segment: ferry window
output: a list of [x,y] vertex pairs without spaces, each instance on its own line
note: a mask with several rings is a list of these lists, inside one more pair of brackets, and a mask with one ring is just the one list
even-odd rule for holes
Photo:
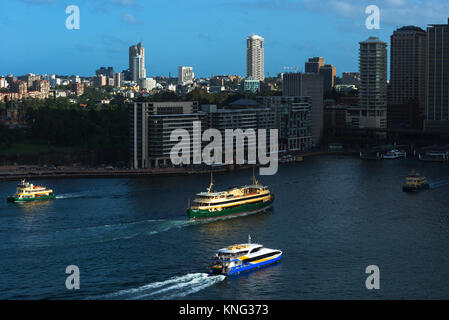
[[251,253],[254,253],[259,251],[263,248],[256,248],[252,250]]

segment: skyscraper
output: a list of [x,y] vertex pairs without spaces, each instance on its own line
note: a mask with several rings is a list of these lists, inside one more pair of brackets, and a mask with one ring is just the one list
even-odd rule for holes
[[424,118],[425,109],[426,59],[426,33],[423,29],[413,26],[405,26],[395,31],[391,37],[390,81],[388,103],[388,122],[390,126],[422,127],[422,122]]
[[254,35],[247,37],[247,77],[252,78],[256,80],[264,81],[264,38],[257,35]]
[[[132,45],[134,46],[129,47],[129,76],[132,78],[129,80],[136,81],[140,79],[140,78],[136,79],[133,77],[136,75],[140,75],[141,78],[145,78],[146,76],[145,61],[145,50],[142,44],[142,42],[140,42],[136,45]],[[140,64],[137,65],[138,70],[135,70],[135,60],[134,58],[138,56],[140,56]]]
[[132,74],[131,72],[132,81],[137,82],[141,79],[146,77],[146,73],[144,67],[144,57],[140,55],[138,55],[133,57]]
[[334,87],[335,83],[336,75],[336,68],[331,64],[325,64],[324,58],[320,57],[309,58],[309,59],[305,64],[305,73],[319,73],[323,75],[323,87],[324,91],[330,90]]
[[324,58],[320,57],[315,57],[313,58],[309,58],[308,62],[305,63],[305,72],[308,73],[319,73],[321,67],[324,66],[325,62],[324,63]]
[[336,73],[336,68],[331,64],[327,64],[321,67],[320,68],[319,73],[323,75],[323,87],[324,91],[328,91],[335,87]]
[[430,25],[427,29],[427,56],[426,79],[426,105],[424,126],[425,130],[442,131],[449,131],[449,64],[447,60],[449,49],[449,20],[447,24],[436,24]]
[[376,37],[369,37],[368,40],[360,42],[360,48],[359,61],[361,85],[359,91],[359,106],[361,110],[360,119],[360,126],[374,128],[387,128],[387,43],[381,41]]

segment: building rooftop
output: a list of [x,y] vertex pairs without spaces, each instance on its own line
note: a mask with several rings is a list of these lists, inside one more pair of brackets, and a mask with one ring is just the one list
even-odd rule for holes
[[259,106],[259,104],[257,101],[249,99],[245,99],[241,98],[243,99],[239,99],[229,104],[229,106],[240,106],[244,107],[253,106]]

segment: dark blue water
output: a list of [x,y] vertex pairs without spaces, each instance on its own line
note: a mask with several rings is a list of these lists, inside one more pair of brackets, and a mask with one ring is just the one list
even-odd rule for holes
[[[288,299],[449,298],[449,184],[443,182],[449,175],[448,164],[418,162],[414,160],[367,161],[345,156],[325,156],[308,159],[302,163],[282,165],[277,175],[260,177],[260,182],[269,186],[276,196],[273,209],[267,213],[213,222],[188,222],[185,211],[188,201],[197,192],[205,190],[209,183],[209,175],[174,177],[152,177],[137,179],[73,179],[32,181],[53,188],[59,198],[53,201],[18,205],[0,201],[0,298],[7,299]],[[280,264],[234,278],[208,277],[204,272],[215,250],[234,243],[246,242],[249,233],[255,242],[284,251],[284,258]],[[414,168],[435,182],[432,189],[416,194],[402,193],[401,186],[405,177]],[[248,171],[217,175],[215,181],[217,189],[248,183],[252,173]],[[365,267],[376,264],[380,269],[380,290],[370,291],[365,288]],[[67,290],[65,269],[69,265],[76,265],[80,268],[81,290]],[[0,197],[5,198],[15,190],[16,182],[0,182]]]

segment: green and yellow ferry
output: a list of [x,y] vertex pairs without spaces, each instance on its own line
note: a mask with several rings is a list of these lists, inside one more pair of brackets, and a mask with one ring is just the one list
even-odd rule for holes
[[211,177],[211,182],[207,192],[198,193],[196,198],[187,210],[190,220],[200,220],[252,214],[264,211],[271,207],[274,200],[274,196],[266,186],[260,185],[253,175],[253,184],[240,187],[234,187],[225,191],[217,192],[212,191],[213,183],[212,174]]
[[412,171],[406,178],[406,182],[403,186],[403,191],[406,192],[411,192],[423,190],[425,189],[429,189],[429,185],[426,178],[418,173],[416,173]]
[[41,200],[46,200],[55,199],[55,194],[54,196],[53,190],[46,188],[42,186],[35,186],[25,180],[22,180],[17,187],[16,193],[13,195],[8,197],[7,200],[9,202],[25,202]]

